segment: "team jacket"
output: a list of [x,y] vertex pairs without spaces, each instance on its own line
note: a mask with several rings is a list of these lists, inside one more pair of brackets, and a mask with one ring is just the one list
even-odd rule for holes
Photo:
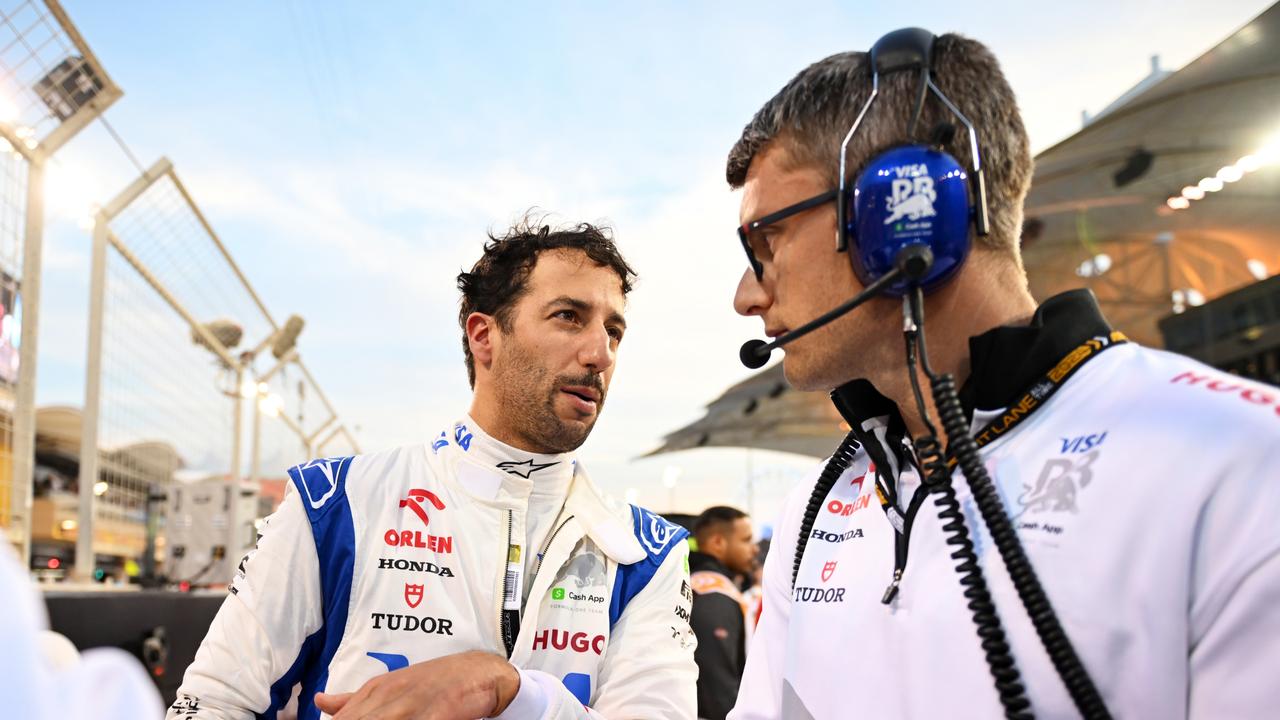
[[[522,537],[524,504],[505,495],[502,472],[469,456],[465,426],[431,443],[362,456],[316,460],[288,471],[292,482],[282,504],[244,564],[185,678],[168,718],[273,718],[300,683],[299,718],[321,718],[312,701],[315,692],[353,692],[376,675],[442,656],[478,649],[507,655],[504,606],[520,605],[520,552],[511,539]],[[694,640],[688,626],[691,592],[688,582],[686,531],[639,507],[616,505],[602,496],[580,467],[576,465],[563,509],[541,552],[509,658],[523,676],[550,690],[544,718],[653,718],[686,720],[695,713]]]
[[693,601],[692,627],[698,641],[695,657],[699,670],[697,689],[698,701],[698,717],[707,720],[724,720],[737,695],[745,661],[747,602],[728,574],[727,568],[713,556],[694,551],[690,557],[691,583],[694,594]]
[[[975,411],[975,428],[987,422],[1084,344],[1092,356],[1046,401],[980,452],[1058,616],[1115,718],[1273,718],[1280,703],[1280,641],[1280,390],[1219,372],[1184,357],[1131,344],[1115,344],[1090,294],[1082,290],[1048,300],[1027,328],[1000,328],[970,341],[973,371],[962,395]],[[791,576],[801,518],[817,474],[794,489],[777,526],[764,572],[764,610],[753,641],[733,720],[832,718],[995,718],[1002,713],[931,497],[909,512],[919,477],[911,467],[896,406],[862,381],[835,391],[837,404],[863,445],[820,506],[794,588]],[[954,484],[1037,718],[1078,717],[1025,612],[959,473]],[[895,527],[876,496],[878,486],[905,524],[907,560],[898,595],[887,605],[881,602],[895,569]]]

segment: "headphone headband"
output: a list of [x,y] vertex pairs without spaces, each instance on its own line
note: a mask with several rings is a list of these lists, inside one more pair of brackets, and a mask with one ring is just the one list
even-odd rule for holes
[[883,75],[902,70],[932,69],[932,58],[935,36],[927,30],[920,28],[904,28],[887,34],[878,40],[869,52],[872,69],[875,74]]

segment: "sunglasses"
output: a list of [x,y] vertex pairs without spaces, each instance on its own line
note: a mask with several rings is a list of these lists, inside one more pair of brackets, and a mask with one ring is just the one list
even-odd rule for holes
[[839,190],[831,190],[791,205],[753,221],[740,225],[737,230],[742,246],[758,281],[763,279],[763,263],[772,261],[773,257],[771,248],[762,229],[780,222],[784,219],[835,200],[839,195]]

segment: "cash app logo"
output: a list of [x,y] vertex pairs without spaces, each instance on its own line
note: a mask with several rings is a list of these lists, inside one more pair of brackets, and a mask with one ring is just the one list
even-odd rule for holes
[[565,600],[565,590],[562,588],[554,588],[552,591],[552,596],[553,600]]

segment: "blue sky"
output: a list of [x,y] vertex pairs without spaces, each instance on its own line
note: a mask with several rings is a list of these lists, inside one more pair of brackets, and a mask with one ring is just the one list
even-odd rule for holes
[[[1081,110],[1097,111],[1146,74],[1153,53],[1174,69],[1199,55],[1266,7],[1262,1],[1171,4],[1167,2],[835,3],[543,3],[512,7],[475,3],[111,3],[65,0],[65,8],[125,95],[107,115],[145,165],[166,154],[276,317],[298,312],[309,320],[299,350],[367,450],[418,441],[465,411],[469,401],[456,324],[455,274],[476,259],[483,237],[535,205],[568,220],[608,220],[642,277],[630,303],[629,330],[607,410],[582,454],[593,475],[618,494],[635,487],[639,501],[665,510],[673,498],[659,481],[667,464],[683,468],[674,504],[693,512],[711,500],[744,503],[744,475],[752,469],[761,516],[812,461],[772,453],[708,450],[632,462],[747,372],[736,361],[737,346],[761,328],[731,312],[731,293],[745,261],[733,235],[738,200],[723,182],[723,157],[754,110],[804,65],[834,52],[868,47],[882,33],[909,24],[968,34],[992,46],[1011,80],[1037,150],[1078,129]],[[75,224],[89,203],[108,200],[137,173],[101,128],[93,125],[60,152],[58,182],[51,183],[38,394],[40,404],[82,403],[90,237]]]

